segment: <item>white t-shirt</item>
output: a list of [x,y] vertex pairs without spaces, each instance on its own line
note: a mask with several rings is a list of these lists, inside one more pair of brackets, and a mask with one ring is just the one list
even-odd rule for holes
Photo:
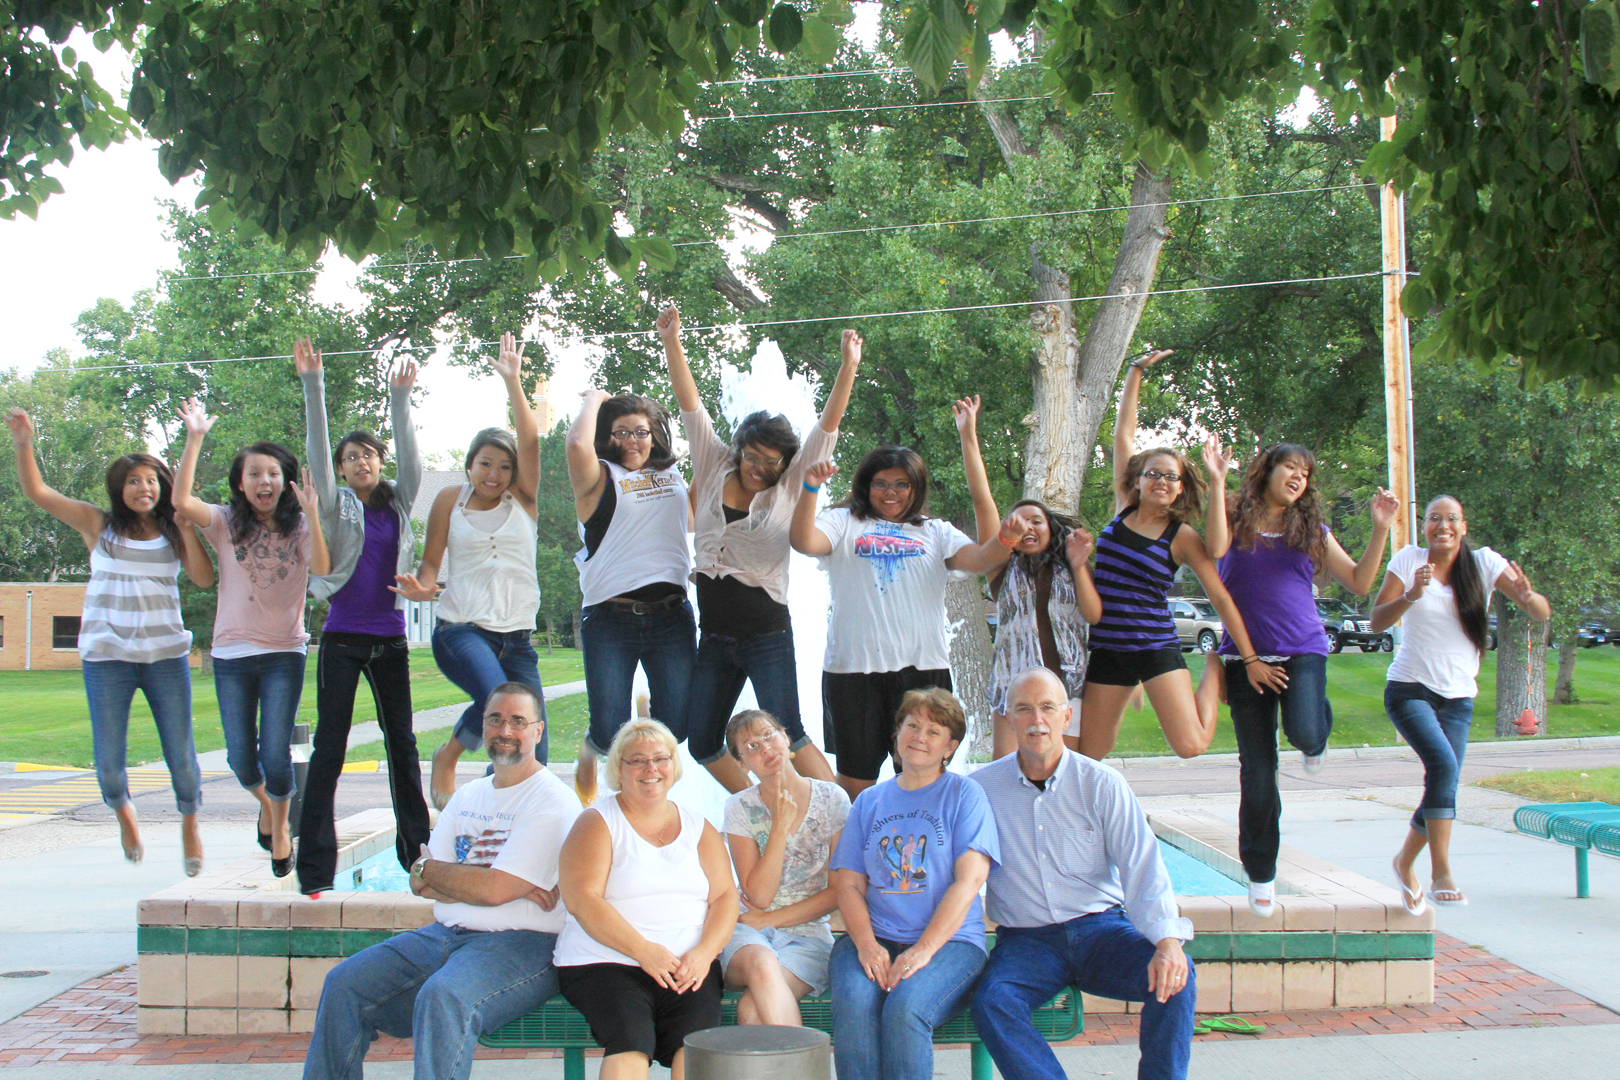
[[[560,849],[582,807],[575,792],[544,767],[529,778],[511,787],[495,788],[493,776],[477,778],[458,789],[439,817],[428,843],[428,854],[433,860],[492,867],[546,889],[557,886]],[[566,919],[561,899],[549,913],[529,898],[521,898],[495,907],[443,901],[435,902],[435,919],[442,924],[482,931],[521,929],[559,934]]]
[[[1457,616],[1453,588],[1432,580],[1416,603],[1409,606],[1402,619],[1403,637],[1386,675],[1389,681],[1418,682],[1444,698],[1475,698],[1479,692],[1476,680],[1481,656],[1465,634]],[[1409,544],[1394,555],[1386,569],[1399,580],[1404,588],[1410,590],[1416,570],[1427,561],[1428,549]],[[1473,548],[1473,555],[1483,586],[1487,605],[1497,580],[1510,561],[1488,547]]]
[[949,660],[944,603],[945,586],[951,573],[945,562],[974,541],[947,521],[929,517],[920,525],[897,524],[877,519],[855,519],[846,507],[821,512],[815,526],[831,541],[832,553],[819,561],[830,574],[831,600],[824,670],[836,673],[881,673],[913,667],[923,670],[948,668]]

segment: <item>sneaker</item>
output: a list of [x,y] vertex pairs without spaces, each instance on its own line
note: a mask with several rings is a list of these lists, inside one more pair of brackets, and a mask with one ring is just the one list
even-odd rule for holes
[[1308,775],[1317,775],[1323,770],[1325,759],[1325,749],[1322,754],[1314,755],[1302,754],[1302,763],[1303,771]]
[[1271,918],[1275,910],[1275,893],[1274,880],[1262,883],[1251,881],[1248,887],[1248,900],[1251,911],[1256,917],[1267,919]]

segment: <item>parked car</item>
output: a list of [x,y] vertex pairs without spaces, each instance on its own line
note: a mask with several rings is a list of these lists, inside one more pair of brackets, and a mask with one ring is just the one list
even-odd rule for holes
[[1582,647],[1596,647],[1615,639],[1616,644],[1620,644],[1620,635],[1612,635],[1608,627],[1601,623],[1595,622],[1587,622],[1580,625],[1577,632],[1577,644]]
[[1217,612],[1207,599],[1178,597],[1168,599],[1168,605],[1175,624],[1180,644],[1184,650],[1193,649],[1206,654],[1215,652],[1225,628]]
[[1384,651],[1391,652],[1394,648],[1394,637],[1388,632],[1374,632],[1369,620],[1341,601],[1329,598],[1317,598],[1316,604],[1328,642],[1329,652],[1338,653],[1347,645],[1356,645],[1364,652]]

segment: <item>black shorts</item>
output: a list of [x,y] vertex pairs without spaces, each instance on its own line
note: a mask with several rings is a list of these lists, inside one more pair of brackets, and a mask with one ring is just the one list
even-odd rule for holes
[[876,782],[884,758],[892,755],[898,711],[905,693],[911,690],[933,687],[950,691],[952,684],[949,670],[908,667],[894,672],[870,673],[823,673],[822,689],[825,749],[836,757],[838,774],[854,779]]
[[1132,687],[1172,671],[1188,669],[1180,648],[1165,647],[1127,652],[1096,647],[1090,650],[1085,675],[1086,682],[1104,685]]
[[687,1034],[721,1025],[722,973],[716,961],[701,986],[682,995],[661,986],[640,967],[614,963],[602,963],[557,967],[562,995],[585,1017],[593,1037],[607,1055],[636,1051],[669,1069],[676,1053],[682,1049]]

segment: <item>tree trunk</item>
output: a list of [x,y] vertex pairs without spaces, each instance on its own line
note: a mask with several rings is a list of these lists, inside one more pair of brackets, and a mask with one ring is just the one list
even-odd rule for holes
[[572,618],[573,640],[574,648],[583,650],[582,630],[581,619],[581,609],[576,607],[573,611]]
[[1518,735],[1515,723],[1527,706],[1537,719],[1536,735],[1546,732],[1546,661],[1547,657],[1545,625],[1532,623],[1528,616],[1510,603],[1499,606],[1496,686],[1497,694],[1495,734],[1502,739]]
[[1030,431],[1026,442],[1024,494],[1062,512],[1073,514],[1078,508],[1080,492],[1076,479],[1084,474],[1084,449],[1092,444],[1079,438],[1075,392],[1079,346],[1070,302],[1070,275],[1043,263],[1038,256],[1038,244],[1032,243],[1029,250],[1036,305],[1029,318],[1038,340],[1032,356],[1033,409],[1024,421]]
[[1572,681],[1577,658],[1578,648],[1576,632],[1573,626],[1559,643],[1558,652],[1559,657],[1553,699],[1556,704],[1574,704],[1577,700]]
[[946,617],[953,634],[950,646],[950,665],[955,695],[962,704],[968,720],[968,734],[961,752],[973,758],[988,757],[990,745],[990,724],[987,702],[992,656],[992,646],[986,621],[982,579],[976,575],[971,578],[950,580],[946,592]]
[[545,617],[546,650],[548,656],[553,655],[553,645],[554,639],[553,618],[549,613]]

